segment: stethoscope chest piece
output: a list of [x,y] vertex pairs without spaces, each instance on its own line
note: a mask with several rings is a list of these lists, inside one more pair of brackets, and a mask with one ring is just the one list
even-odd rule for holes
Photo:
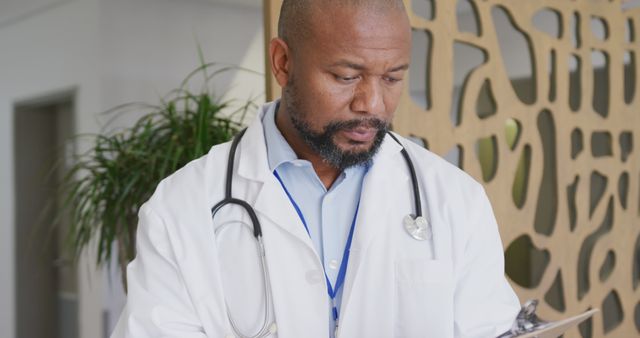
[[415,218],[411,215],[406,215],[403,220],[403,224],[405,229],[410,236],[416,240],[423,241],[431,239],[432,235],[431,227],[428,221],[425,217],[421,216],[415,217]]

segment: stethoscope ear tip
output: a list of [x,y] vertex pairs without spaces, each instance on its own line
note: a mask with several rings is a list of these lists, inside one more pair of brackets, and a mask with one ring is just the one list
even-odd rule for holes
[[415,217],[414,215],[410,214],[404,217],[403,222],[404,227],[408,234],[413,238],[419,241],[424,241],[432,238],[432,234],[431,227],[428,220],[423,216],[419,216]]

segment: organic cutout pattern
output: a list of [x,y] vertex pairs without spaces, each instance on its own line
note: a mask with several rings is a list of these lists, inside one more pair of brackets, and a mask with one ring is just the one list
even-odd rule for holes
[[[549,262],[550,254],[547,250],[540,250],[535,247],[528,235],[523,235],[512,242],[506,250],[505,263],[505,269],[508,276],[517,284],[525,288],[536,288],[540,283]],[[521,257],[518,259],[515,257]]]
[[451,112],[451,120],[454,126],[459,126],[462,122],[464,114],[462,98],[466,96],[465,94],[469,84],[469,77],[471,73],[481,65],[486,62],[486,53],[475,46],[463,43],[457,42],[454,45],[454,50],[455,64],[460,66],[454,71],[455,75],[456,83],[462,83],[462,86],[457,86],[452,99]]
[[554,120],[549,110],[544,110],[538,116],[538,127],[543,154],[542,177],[538,194],[538,199],[534,222],[534,228],[537,233],[549,236],[553,233],[556,222],[558,203],[557,191],[558,192],[557,182],[556,141],[555,137],[556,133]]
[[608,250],[605,260],[602,264],[599,274],[600,280],[601,282],[605,282],[610,276],[615,266],[615,254],[611,249],[609,252]]
[[605,334],[610,332],[622,323],[624,317],[621,303],[620,298],[615,290],[612,290],[607,296],[604,300],[602,306],[602,314],[604,325],[604,330]]
[[579,333],[580,331],[580,336],[584,338],[589,338],[593,337],[593,318],[590,318],[578,325]]
[[570,70],[569,81],[569,105],[571,110],[575,112],[579,111],[581,107],[582,97],[582,63],[581,58],[576,55],[572,54],[569,57],[569,66]]
[[[536,87],[534,74],[536,73],[534,55],[530,41],[529,35],[520,29],[516,24],[510,12],[501,6],[495,6],[492,10],[493,21],[496,26],[500,25],[505,28],[496,30],[504,67],[508,71],[508,76],[511,81],[512,87],[521,102],[528,104],[533,104],[536,100]],[[512,62],[508,62],[510,58],[515,58],[525,61],[526,66],[514,66]],[[528,85],[518,85],[515,80],[526,81]]]
[[576,227],[577,215],[577,209],[576,194],[579,181],[580,177],[576,175],[575,179],[572,184],[567,187],[567,196],[569,212],[570,229],[572,233]]
[[[477,36],[481,34],[481,27],[478,21],[477,17],[478,17],[474,3],[468,0],[458,0],[456,10],[458,14],[458,18],[457,23],[459,32],[465,32],[470,33]],[[462,20],[460,13],[464,13],[469,16],[467,20]]]
[[525,205],[528,188],[529,174],[531,163],[531,145],[525,145],[519,161],[518,166],[516,170],[513,184],[512,189],[512,196],[514,203],[519,210]]
[[571,157],[572,159],[576,159],[578,155],[582,152],[583,148],[583,135],[581,130],[577,128],[576,128],[572,131],[571,136]]
[[597,171],[593,171],[591,174],[590,189],[590,196],[589,219],[592,216],[596,208],[600,202],[604,195],[606,191],[608,182],[608,178]]
[[491,85],[489,80],[485,80],[479,94],[476,105],[476,112],[479,118],[483,119],[491,116],[495,114],[497,109],[496,104]]
[[632,153],[633,149],[633,135],[630,131],[625,131],[620,134],[619,143],[620,141],[621,156],[621,160],[622,162],[626,162],[630,154]]
[[628,195],[629,189],[629,176],[628,172],[623,172],[620,176],[618,182],[618,191],[620,203],[622,208],[625,209],[627,208]]
[[548,74],[549,72],[549,98],[548,98],[550,102],[554,102],[556,99],[557,91],[556,87],[557,71],[557,67],[556,54],[555,50],[551,50],[549,57]]
[[514,150],[517,146],[521,136],[522,132],[522,127],[521,123],[517,120],[512,118],[508,118],[505,123],[505,137],[510,150]]
[[419,16],[424,19],[429,20],[433,20],[435,16],[436,9],[434,0],[412,0],[411,3],[412,14]]
[[539,30],[547,34],[551,37],[558,39],[562,36],[562,32],[563,28],[561,24],[561,17],[559,12],[555,10],[549,8],[545,8],[538,11],[533,17],[532,24]]
[[610,86],[609,81],[610,67],[610,63],[608,55],[601,51],[594,50],[591,54],[592,65],[594,82],[593,87],[592,104],[595,112],[605,118],[608,116],[609,112]]
[[636,330],[640,333],[640,301],[635,307],[634,314]]
[[597,230],[587,236],[582,244],[579,254],[578,275],[578,299],[582,299],[588,292],[592,283],[596,281],[591,278],[592,273],[590,270],[594,248],[598,240],[604,235],[611,231],[613,225],[614,209],[613,198],[610,198],[608,204],[606,213],[604,218]]
[[486,183],[490,181],[495,177],[498,165],[498,149],[497,140],[496,136],[492,136],[479,139],[476,146],[478,157],[479,162],[482,169],[483,179]]
[[571,24],[570,22],[571,30],[571,37],[572,45],[574,49],[577,49],[581,47],[581,35],[580,20],[580,15],[578,12],[574,12],[572,16],[571,17]]
[[624,79],[624,95],[626,104],[631,104],[635,98],[637,82],[635,74],[637,65],[636,60],[636,53],[632,51],[626,51],[624,58],[625,62]]
[[424,138],[413,135],[409,135],[408,138],[409,139],[420,146],[426,149],[429,149],[427,140]]
[[[606,316],[598,315],[566,333],[565,338],[588,337],[638,337],[640,330],[640,286],[640,158],[632,147],[640,131],[639,34],[640,8],[621,10],[621,0],[467,0],[473,9],[471,13],[457,13],[458,0],[405,0],[413,29],[431,37],[431,51],[412,59],[413,64],[431,64],[429,71],[409,72],[408,78],[428,76],[416,81],[429,86],[429,104],[417,104],[407,92],[401,101],[393,125],[400,134],[429,138],[429,150],[441,155],[447,154],[471,175],[483,183],[486,174],[478,157],[499,157],[494,177],[484,184],[497,218],[506,252],[507,273],[521,300],[532,298],[544,299],[539,308],[542,318],[555,320],[593,308],[613,305],[622,311]],[[486,80],[490,83],[496,112],[482,119],[477,114],[477,102]],[[612,156],[593,156],[590,140],[594,132],[608,132],[611,136]],[[559,38],[534,24],[537,13],[547,10],[559,13]],[[488,136],[496,138],[497,154],[479,152],[476,142]],[[268,0],[271,9],[270,32],[274,35],[280,1]],[[527,176],[522,173],[523,152],[531,154]],[[514,187],[526,183],[529,192],[514,193]],[[541,192],[557,199],[550,203],[540,197]],[[479,27],[478,36],[463,27]],[[559,283],[565,291],[563,300],[557,291]],[[613,267],[608,271],[610,251],[614,258]],[[555,150],[554,156],[547,155],[549,143]],[[277,85],[272,81],[271,90],[278,96]],[[601,24],[600,32],[592,30],[593,19],[596,27]],[[544,215],[548,210],[556,216]]]
[[612,156],[613,149],[612,148],[612,138],[610,132],[593,132],[591,139],[591,151],[593,157],[597,157]]
[[[475,12],[470,15],[455,12],[459,1],[435,0],[439,15],[431,22],[421,21],[418,15],[409,14],[413,28],[433,33],[432,72],[428,75],[439,82],[433,89],[431,107],[427,112],[409,102],[401,103],[394,125],[400,133],[428,136],[432,141],[431,150],[464,163],[462,168],[484,184],[492,201],[506,250],[507,271],[521,299],[545,298],[539,309],[543,318],[558,319],[600,306],[615,286],[623,310],[629,312],[618,326],[605,335],[603,317],[599,316],[568,332],[564,337],[629,337],[638,335],[632,312],[640,298],[640,263],[640,248],[631,253],[620,248],[633,248],[640,235],[640,160],[633,150],[633,141],[640,129],[640,108],[637,61],[640,45],[636,44],[640,9],[622,12],[617,0],[586,0],[564,1],[527,0],[526,7],[520,0],[468,0]],[[548,266],[532,258],[533,242],[538,252],[549,252]],[[489,87],[496,107],[487,110],[478,102],[488,98]],[[461,27],[477,25],[481,28],[478,36]],[[487,139],[486,150],[480,151],[477,140]],[[496,135],[497,157],[489,138]],[[560,283],[565,292],[562,301],[557,291]],[[495,167],[482,165],[500,157]],[[569,257],[579,257],[580,268]],[[522,270],[522,261],[528,264],[529,271]],[[491,180],[487,178],[494,169],[496,174]]]
[[[600,306],[615,286],[623,310],[629,312],[618,326],[605,335],[603,316],[599,316],[568,332],[564,337],[629,337],[638,335],[632,312],[640,299],[640,248],[631,253],[620,248],[633,248],[640,235],[640,164],[632,143],[640,129],[640,108],[637,61],[640,50],[637,40],[637,23],[640,19],[640,9],[621,11],[618,0],[583,0],[565,1],[527,0],[526,6],[519,0],[469,0],[474,12],[470,15],[456,13],[458,1],[435,0],[439,15],[431,22],[421,21],[418,15],[409,14],[413,28],[433,33],[432,72],[428,75],[439,82],[433,89],[431,107],[427,112],[409,102],[401,103],[394,125],[400,133],[428,136],[432,141],[431,150],[465,164],[461,167],[484,184],[492,201],[506,250],[507,271],[521,299],[545,297],[540,309],[542,317],[558,319]],[[496,108],[486,109],[480,103],[490,90]],[[541,259],[531,259],[533,251],[550,253],[548,265]],[[477,25],[481,28],[478,36],[461,27]],[[481,150],[477,143],[484,138],[487,145]],[[560,283],[565,292],[562,301],[558,291]],[[491,137],[496,137],[497,155],[494,151]],[[529,272],[518,266],[527,261]],[[569,257],[578,257],[580,268]],[[474,16],[465,23],[457,21]]]
[[559,270],[553,283],[545,295],[545,301],[554,309],[560,312],[564,312],[566,309],[564,298],[564,292],[561,272]]
[[452,164],[462,169],[463,168],[462,157],[462,147],[459,145],[455,145],[450,151],[446,153],[443,157]]
[[608,26],[604,19],[601,17],[593,16],[591,20],[591,28],[593,36],[597,39],[603,41],[608,39],[609,35],[609,31]]
[[633,267],[632,268],[632,282],[633,290],[637,290],[639,283],[640,285],[640,236],[637,237],[634,247],[634,250],[632,260]]
[[[411,97],[417,105],[426,110],[431,109],[431,94],[430,73],[432,45],[432,37],[430,33],[423,30],[412,30],[412,58],[414,61],[412,65],[412,75],[409,82],[409,90]],[[426,59],[423,55],[427,55]]]

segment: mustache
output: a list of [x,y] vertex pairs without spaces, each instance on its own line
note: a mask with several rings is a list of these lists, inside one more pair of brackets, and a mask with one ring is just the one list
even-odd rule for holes
[[358,128],[368,128],[375,129],[379,131],[388,131],[390,128],[390,123],[376,118],[367,118],[365,119],[356,119],[344,121],[334,121],[327,124],[324,129],[324,133],[334,133],[338,131],[345,130],[352,130]]

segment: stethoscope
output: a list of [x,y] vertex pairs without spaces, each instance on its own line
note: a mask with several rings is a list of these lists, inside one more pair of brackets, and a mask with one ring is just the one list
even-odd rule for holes
[[[271,315],[272,302],[271,297],[271,289],[266,261],[265,250],[262,238],[262,229],[258,218],[253,208],[246,201],[232,197],[232,179],[236,152],[239,143],[246,131],[244,128],[233,140],[230,149],[227,166],[225,188],[225,198],[211,208],[211,216],[213,220],[218,211],[223,207],[227,205],[237,205],[244,209],[250,217],[253,229],[253,234],[256,239],[262,272],[262,276],[264,285],[264,295],[265,303],[264,317],[262,326],[258,332],[252,335],[248,335],[242,334],[238,328],[236,323],[231,316],[228,305],[225,301],[229,322],[234,332],[241,338],[258,338],[265,337],[276,332],[276,327],[275,323],[269,323]],[[419,241],[424,241],[432,238],[431,227],[426,217],[423,216],[421,203],[420,192],[415,168],[408,152],[396,136],[389,132],[388,135],[402,147],[401,152],[407,165],[410,175],[415,206],[415,215],[411,214],[404,217],[403,224],[406,231],[411,237]]]

